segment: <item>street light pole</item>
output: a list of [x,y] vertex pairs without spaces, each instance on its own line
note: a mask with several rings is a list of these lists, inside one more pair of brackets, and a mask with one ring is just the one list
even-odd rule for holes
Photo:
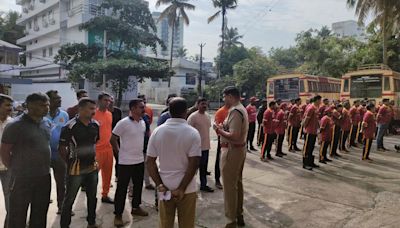
[[198,84],[198,94],[201,98],[203,96],[202,89],[202,79],[203,69],[202,71],[203,63],[203,57],[202,55],[203,51],[203,47],[207,44],[205,43],[201,43],[200,45],[199,43],[200,49],[200,68]]

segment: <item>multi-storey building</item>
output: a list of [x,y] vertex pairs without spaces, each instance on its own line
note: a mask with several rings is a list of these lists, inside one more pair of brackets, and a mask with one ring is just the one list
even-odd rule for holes
[[350,37],[354,37],[356,39],[360,41],[365,41],[366,39],[365,29],[364,27],[359,25],[356,21],[352,20],[347,20],[349,21],[345,21],[337,22],[332,24],[332,30],[335,35],[340,38]]
[[184,23],[181,17],[175,25],[174,34],[172,34],[172,28],[169,24],[167,18],[159,20],[161,13],[159,12],[154,12],[152,13],[157,29],[157,35],[163,42],[166,48],[162,48],[160,44],[157,47],[157,54],[153,53],[153,52],[149,47],[147,50],[147,55],[152,56],[156,56],[162,58],[168,58],[170,55],[171,46],[171,42],[172,36],[174,36],[173,51],[173,56],[176,56],[179,49],[183,47],[184,29]]
[[62,45],[69,43],[90,43],[91,39],[95,39],[93,35],[84,30],[80,30],[79,26],[93,17],[102,13],[99,9],[100,0],[16,0],[17,4],[21,5],[22,9],[22,17],[18,19],[17,23],[25,27],[25,36],[17,41],[18,45],[26,46],[26,69],[21,72],[21,76],[25,78],[31,78],[35,81],[66,81],[66,76],[64,70],[57,64],[55,64],[53,59]]

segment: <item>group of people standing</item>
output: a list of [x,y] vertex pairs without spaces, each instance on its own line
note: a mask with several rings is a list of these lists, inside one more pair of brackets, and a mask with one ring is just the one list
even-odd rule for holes
[[[282,157],[288,154],[282,152],[282,145],[286,135],[288,146],[290,152],[302,151],[303,155],[303,168],[309,170],[320,167],[314,161],[314,157],[313,153],[316,142],[320,145],[319,156],[319,162],[325,164],[332,161],[331,158],[340,158],[342,155],[338,153],[338,150],[343,153],[348,153],[350,147],[356,148],[363,144],[362,160],[369,161],[373,161],[369,156],[373,139],[377,139],[377,151],[386,151],[383,142],[383,137],[387,132],[390,124],[394,116],[394,110],[392,104],[389,99],[382,99],[377,108],[374,101],[366,99],[360,100],[355,100],[351,106],[349,101],[344,99],[340,101],[337,100],[331,101],[318,95],[301,104],[301,98],[293,99],[288,103],[284,103],[280,100],[267,102],[267,100],[262,100],[262,104],[257,114],[254,108],[256,99],[255,97],[250,98],[250,103],[247,107],[248,116],[256,116],[259,126],[257,144],[262,146],[260,159],[265,162],[274,159],[271,155],[272,146],[276,144],[276,157]],[[249,151],[255,150],[252,145],[254,132],[253,128],[249,128],[248,139]],[[298,138],[304,138],[304,142],[303,149],[298,148],[297,143]]]

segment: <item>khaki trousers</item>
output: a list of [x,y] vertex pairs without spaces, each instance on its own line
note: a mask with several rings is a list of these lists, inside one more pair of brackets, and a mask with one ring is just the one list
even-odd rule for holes
[[243,189],[242,176],[244,164],[246,156],[246,152],[245,147],[237,148],[230,146],[227,148],[221,148],[221,170],[223,182],[224,199],[225,215],[228,221],[226,227],[236,227],[236,222],[237,218],[243,216]]
[[196,203],[197,193],[191,193],[185,194],[182,200],[178,202],[174,200],[164,201],[159,201],[159,211],[160,219],[159,228],[174,228],[175,215],[176,209],[178,212],[178,223],[180,228],[194,228]]

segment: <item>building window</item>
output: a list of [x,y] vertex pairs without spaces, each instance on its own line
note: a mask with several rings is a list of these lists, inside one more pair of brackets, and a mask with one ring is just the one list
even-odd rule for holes
[[32,21],[30,19],[28,23],[28,28],[31,29],[32,29]]
[[42,56],[45,57],[46,57],[46,49],[43,49],[42,52]]
[[35,40],[35,43],[38,43],[38,40]]
[[344,79],[344,85],[343,92],[349,92],[349,79]]
[[49,56],[53,56],[53,48],[51,47],[49,47]]
[[30,52],[29,51],[28,56],[29,60],[32,60],[32,53]]
[[186,73],[186,85],[195,85],[196,83],[196,74],[194,73]]
[[384,90],[386,91],[390,91],[391,90],[390,83],[390,78],[388,77],[384,77]]

